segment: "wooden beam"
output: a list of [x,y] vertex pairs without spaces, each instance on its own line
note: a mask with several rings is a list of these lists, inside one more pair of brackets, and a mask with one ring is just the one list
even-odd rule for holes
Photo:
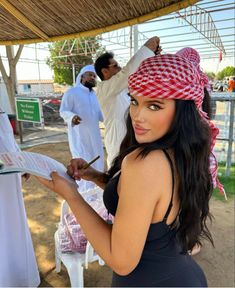
[[38,36],[44,41],[50,41],[48,35],[47,35],[36,26],[27,18],[18,10],[10,3],[6,0],[0,0],[0,5],[12,15],[20,22],[34,33]]

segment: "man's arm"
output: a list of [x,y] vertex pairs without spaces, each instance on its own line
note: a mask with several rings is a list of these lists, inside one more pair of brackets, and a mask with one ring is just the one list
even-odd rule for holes
[[60,115],[64,120],[67,124],[72,125],[76,125],[80,123],[81,119],[79,116],[72,112],[73,104],[73,95],[69,93],[71,92],[69,91],[67,91],[64,95],[61,102],[60,111]]
[[144,44],[128,62],[126,66],[119,72],[108,80],[103,81],[98,85],[97,94],[99,101],[103,102],[104,100],[107,104],[106,100],[111,101],[112,96],[115,97],[123,90],[127,88],[128,84],[128,79],[129,75],[135,72],[143,60],[144,60],[155,55],[156,50],[160,43],[160,39],[157,37],[152,37]]

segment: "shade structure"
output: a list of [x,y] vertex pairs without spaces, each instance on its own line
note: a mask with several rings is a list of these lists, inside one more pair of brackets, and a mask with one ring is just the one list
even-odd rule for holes
[[0,45],[9,45],[57,41],[76,38],[80,37],[93,36],[128,26],[137,24],[154,18],[159,17],[195,4],[199,0],[0,0]]

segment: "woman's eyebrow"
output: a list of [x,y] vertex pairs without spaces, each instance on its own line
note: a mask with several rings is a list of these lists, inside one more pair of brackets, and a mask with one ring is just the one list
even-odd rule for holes
[[158,99],[154,99],[150,100],[146,100],[147,103],[158,103],[164,105],[165,104],[164,100]]
[[[153,99],[151,100],[145,100],[146,103],[157,103],[163,105],[165,104],[164,99]],[[127,94],[131,99],[135,99],[130,93],[129,91]]]

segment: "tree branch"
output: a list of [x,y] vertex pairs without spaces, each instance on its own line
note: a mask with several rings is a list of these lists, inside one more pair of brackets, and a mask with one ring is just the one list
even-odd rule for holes
[[0,69],[4,82],[8,81],[8,76],[6,72],[5,68],[3,64],[1,54],[0,57]]
[[16,65],[20,57],[22,51],[24,47],[24,45],[20,44],[17,51],[16,56],[14,58],[14,65]]
[[7,58],[8,58],[8,62],[11,62],[13,59],[13,47],[11,46],[5,46],[6,50]]

